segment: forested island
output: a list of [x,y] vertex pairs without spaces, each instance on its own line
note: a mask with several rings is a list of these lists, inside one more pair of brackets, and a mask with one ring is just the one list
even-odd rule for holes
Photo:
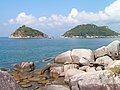
[[97,38],[102,37],[100,38],[105,37],[118,37],[120,34],[112,30],[107,26],[99,26],[92,24],[81,24],[83,25],[79,25],[66,32],[65,32],[63,36],[65,37],[76,38]]
[[35,29],[33,29],[24,25],[20,27],[19,27],[16,31],[9,36],[9,38],[48,38],[48,35],[47,35],[40,31]]

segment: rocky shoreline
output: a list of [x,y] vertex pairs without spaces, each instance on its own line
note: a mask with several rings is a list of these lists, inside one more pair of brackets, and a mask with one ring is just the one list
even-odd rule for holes
[[65,37],[64,36],[61,38],[119,38],[120,36],[120,35],[116,36],[77,36]]
[[[54,60],[54,63],[48,63],[45,68],[40,68],[42,69],[35,70],[35,64],[32,62],[23,62],[15,64],[12,71],[8,73],[4,71],[0,71],[0,80],[4,80],[0,82],[1,83],[0,87],[4,88],[4,89],[1,90],[120,90],[120,41],[117,40],[112,42],[109,45],[101,47],[93,51],[94,50],[86,49],[75,49],[64,52],[56,56]],[[12,85],[11,87],[10,82],[8,82],[6,84],[6,80],[2,78],[5,76],[4,72],[8,74],[12,79],[8,78],[6,79],[9,81],[9,79],[12,80]],[[5,88],[6,85],[9,87]]]

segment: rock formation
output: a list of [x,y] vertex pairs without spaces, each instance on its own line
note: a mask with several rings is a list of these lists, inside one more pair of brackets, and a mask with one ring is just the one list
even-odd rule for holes
[[0,69],[0,90],[21,90],[19,87],[16,83],[13,77],[8,73],[4,71],[1,71]]
[[[18,84],[23,88],[28,88],[34,90],[120,90],[120,77],[119,79],[120,73],[120,41],[117,40],[112,42],[107,46],[104,46],[99,48],[95,50],[85,49],[75,49],[64,52],[55,57],[54,62],[55,63],[49,64],[44,68],[36,71],[32,71],[34,67],[34,64],[32,63],[27,62],[19,63],[14,66],[15,68],[13,72],[11,74],[15,79]],[[34,86],[37,85],[36,87]]]

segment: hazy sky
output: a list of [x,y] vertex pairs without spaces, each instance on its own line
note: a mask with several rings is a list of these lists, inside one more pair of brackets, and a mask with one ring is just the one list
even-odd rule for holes
[[0,12],[1,10],[0,17],[0,37],[2,37],[9,36],[13,31],[14,33],[15,29],[22,25],[26,25],[44,32],[49,35],[54,36],[58,36],[62,35],[65,31],[67,31],[73,27],[80,24],[84,24],[91,23],[99,25],[105,25],[109,26],[112,30],[119,32],[120,32],[120,0],[1,0],[0,7]]

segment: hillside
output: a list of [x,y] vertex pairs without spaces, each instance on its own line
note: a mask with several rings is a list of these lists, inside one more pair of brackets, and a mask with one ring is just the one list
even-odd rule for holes
[[37,30],[31,28],[24,25],[20,27],[19,27],[17,30],[8,37],[12,38],[46,38],[49,37],[45,34]]
[[65,32],[63,36],[66,37],[80,36],[84,37],[91,36],[103,37],[112,36],[118,36],[119,34],[114,31],[113,31],[106,26],[97,26],[93,24],[82,24],[84,25],[79,25],[70,30],[66,32]]

